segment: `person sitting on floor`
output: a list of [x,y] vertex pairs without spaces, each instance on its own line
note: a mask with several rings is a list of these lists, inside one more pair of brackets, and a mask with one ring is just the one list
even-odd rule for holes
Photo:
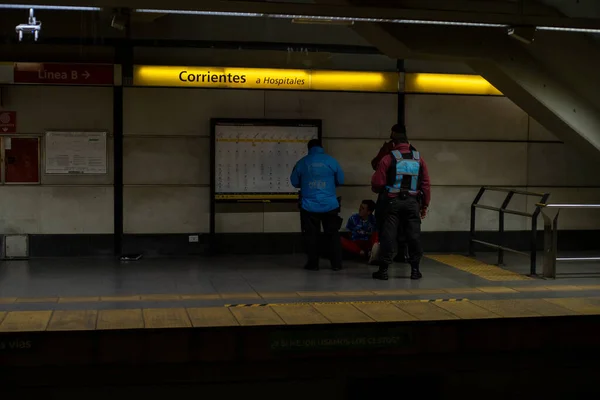
[[354,255],[369,256],[374,244],[378,242],[378,237],[375,218],[373,214],[376,205],[374,201],[370,200],[363,200],[357,213],[351,216],[348,221],[346,227],[350,238],[346,237],[341,238],[342,248],[347,252]]

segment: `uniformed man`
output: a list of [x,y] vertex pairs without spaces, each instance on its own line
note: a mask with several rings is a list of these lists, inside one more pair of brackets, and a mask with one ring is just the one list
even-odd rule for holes
[[319,270],[319,237],[322,224],[330,253],[330,261],[333,270],[337,271],[342,269],[342,253],[339,230],[343,221],[339,215],[340,203],[336,193],[336,188],[344,183],[344,174],[337,160],[325,153],[320,140],[315,139],[308,142],[308,155],[299,160],[293,169],[290,179],[291,184],[296,188],[301,189],[301,197],[300,208],[302,229],[305,240],[308,261],[305,268],[309,270]]
[[[394,259],[397,262],[408,263],[408,249],[404,231],[400,229],[397,236],[397,240],[396,255]],[[374,171],[376,170],[378,165],[382,158],[391,153],[394,147],[394,142],[391,140],[383,144],[375,158],[372,159],[371,164]],[[383,191],[377,198],[376,207],[374,214],[377,222],[377,228],[380,232],[383,223],[382,206],[386,203],[381,200],[385,200],[386,195]],[[418,150],[410,143],[410,152]]]
[[393,142],[392,152],[381,159],[373,176],[371,185],[374,192],[383,194],[382,215],[383,221],[380,234],[380,249],[379,270],[373,274],[373,279],[388,280],[388,266],[393,263],[394,251],[398,233],[400,228],[405,232],[411,270],[411,279],[419,279],[423,276],[420,271],[420,262],[422,255],[422,249],[420,240],[421,220],[426,216],[430,201],[430,181],[427,166],[419,152],[410,149],[405,127],[401,125],[395,125],[392,129],[391,137]]

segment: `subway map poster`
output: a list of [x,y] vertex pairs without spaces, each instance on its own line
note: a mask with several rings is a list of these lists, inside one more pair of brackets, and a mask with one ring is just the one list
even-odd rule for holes
[[319,126],[315,124],[299,124],[292,126],[263,124],[217,123],[214,128],[215,154],[215,200],[261,200],[294,199],[298,197],[297,190],[290,184],[290,175],[296,162],[307,154],[307,142],[319,137]]

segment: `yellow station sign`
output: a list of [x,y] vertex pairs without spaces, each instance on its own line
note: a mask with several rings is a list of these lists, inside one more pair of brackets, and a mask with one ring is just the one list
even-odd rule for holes
[[408,73],[405,75],[404,90],[407,93],[453,94],[472,95],[501,95],[503,94],[481,76],[477,75],[445,74],[421,73]]
[[392,72],[379,72],[312,70],[211,67],[155,66],[139,65],[134,67],[134,86],[175,87],[192,87],[234,89],[270,89],[293,90],[336,91],[351,91],[395,93],[399,91],[399,74]]
[[224,89],[250,89],[334,91],[389,93],[405,92],[410,93],[488,95],[503,95],[497,89],[481,76],[477,75],[416,73],[405,73],[402,86],[399,73],[392,72],[344,71],[322,70],[274,69],[215,67],[157,66],[138,65],[134,67],[134,86],[219,88]]

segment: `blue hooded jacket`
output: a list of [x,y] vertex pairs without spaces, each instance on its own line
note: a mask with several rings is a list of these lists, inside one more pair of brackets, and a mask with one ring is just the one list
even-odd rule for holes
[[344,174],[338,162],[332,157],[326,154],[323,148],[318,146],[310,149],[308,155],[299,160],[296,164],[292,172],[290,179],[291,184],[296,188],[301,188],[302,208],[309,212],[322,213],[331,211],[340,207],[336,194],[336,187],[344,183]]

